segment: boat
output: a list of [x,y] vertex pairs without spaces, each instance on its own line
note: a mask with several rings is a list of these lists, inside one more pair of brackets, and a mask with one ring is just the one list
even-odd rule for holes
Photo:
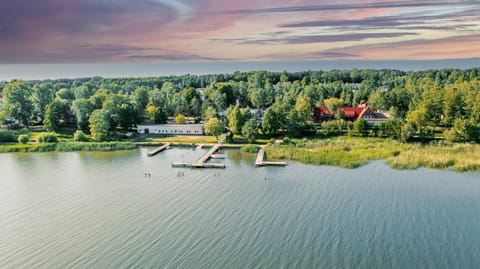
[[213,153],[215,154],[212,154],[210,158],[213,159],[225,159],[225,156],[223,154],[217,153]]

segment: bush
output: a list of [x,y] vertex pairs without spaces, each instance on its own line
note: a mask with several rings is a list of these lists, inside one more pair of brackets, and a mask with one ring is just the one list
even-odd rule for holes
[[30,138],[29,135],[25,134],[21,135],[18,138],[18,143],[22,144],[26,144],[28,143]]
[[17,142],[17,140],[15,136],[12,132],[7,131],[4,131],[0,132],[0,142]]
[[241,149],[242,151],[250,153],[256,153],[258,152],[260,148],[258,146],[250,145],[244,145],[246,146],[242,146]]
[[74,141],[84,142],[89,140],[88,139],[86,135],[83,131],[79,130],[78,130],[74,133],[73,137]]
[[38,136],[37,141],[40,143],[57,143],[58,141],[58,139],[55,133],[42,133]]

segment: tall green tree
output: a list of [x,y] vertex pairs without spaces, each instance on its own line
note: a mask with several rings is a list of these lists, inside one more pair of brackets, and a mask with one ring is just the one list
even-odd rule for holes
[[49,83],[44,82],[39,84],[34,85],[33,90],[33,97],[34,113],[37,119],[41,121],[43,121],[46,111],[48,105],[52,102],[55,97],[55,91],[52,85]]
[[90,99],[81,98],[75,100],[72,105],[72,108],[75,114],[76,121],[77,125],[77,128],[80,130],[87,131],[89,127],[89,118],[91,114],[95,108]]
[[223,133],[225,131],[225,127],[224,123],[217,118],[211,118],[204,124],[205,132],[208,134],[214,135],[218,142],[218,139],[219,135]]
[[242,128],[245,123],[248,119],[248,114],[249,114],[248,110],[244,110],[240,109],[238,105],[234,105],[236,106],[230,106],[226,114],[228,121],[228,125],[231,131],[235,134],[239,134],[242,132]]
[[257,139],[258,133],[258,125],[256,119],[252,118],[251,118],[243,125],[242,130],[242,135],[251,143],[255,142],[256,137]]
[[64,123],[66,118],[66,114],[68,110],[68,106],[67,101],[57,98],[55,98],[47,107],[44,120],[43,122],[44,126],[45,129],[49,131],[58,131]]
[[107,111],[102,109],[98,109],[93,111],[89,118],[89,122],[90,132],[93,140],[98,141],[106,141],[111,139],[113,135],[112,130],[110,113]]
[[25,81],[18,80],[14,80],[6,84],[3,90],[3,98],[5,113],[5,117],[10,118],[17,121],[24,126],[28,126],[29,123],[33,115],[33,105],[32,98],[33,90],[29,83]]

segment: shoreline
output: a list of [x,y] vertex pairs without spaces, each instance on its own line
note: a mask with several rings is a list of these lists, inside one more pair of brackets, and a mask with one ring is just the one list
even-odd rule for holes
[[[454,144],[443,143],[433,144],[401,143],[397,141],[388,139],[349,137],[335,137],[331,138],[302,140],[298,139],[292,139],[280,144],[266,144],[266,153],[269,160],[288,161],[295,161],[307,164],[318,165],[330,165],[345,168],[354,169],[375,160],[382,160],[394,169],[407,170],[417,169],[421,167],[444,170],[452,169],[458,172],[480,172],[480,145],[472,144]],[[86,151],[106,151],[131,150],[141,147],[150,147],[159,146],[170,141],[174,147],[193,147],[199,144],[211,145],[208,136],[204,139],[206,143],[185,141],[182,136],[178,139],[162,139],[162,141],[139,142],[129,141],[105,142],[69,142],[24,144],[0,144],[0,153],[29,152],[63,152]],[[259,147],[264,144],[227,144],[222,145],[227,148],[240,149],[249,152],[253,148]]]

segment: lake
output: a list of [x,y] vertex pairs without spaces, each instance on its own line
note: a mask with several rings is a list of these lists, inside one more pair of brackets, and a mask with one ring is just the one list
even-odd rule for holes
[[398,171],[392,169],[379,160],[353,170],[327,166],[313,166],[290,162],[287,167],[254,168],[254,155],[232,150],[226,152],[226,170],[171,168],[171,161],[194,161],[205,151],[173,148],[150,158],[146,157],[147,148],[137,150],[112,152],[33,153],[0,154],[0,268],[436,268],[477,268],[480,263],[480,174],[423,169]]

